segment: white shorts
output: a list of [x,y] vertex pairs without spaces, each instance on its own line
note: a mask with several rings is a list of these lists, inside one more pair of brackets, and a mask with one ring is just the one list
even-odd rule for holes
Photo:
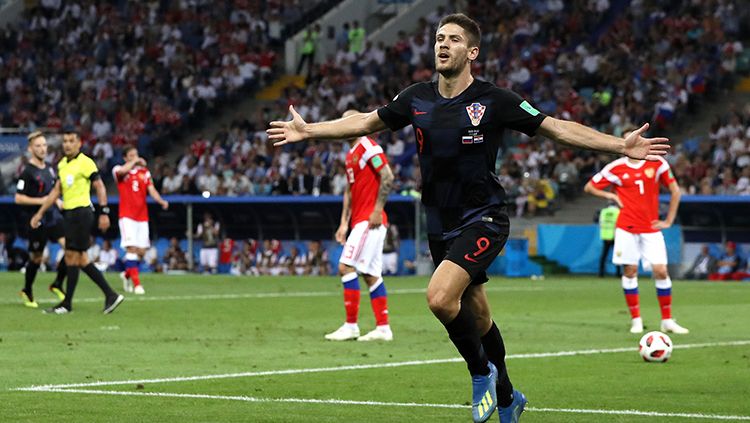
[[662,232],[644,233],[639,234],[631,233],[619,228],[616,228],[614,244],[614,250],[612,262],[617,265],[638,265],[640,259],[644,261],[644,267],[655,264],[659,265],[668,263],[667,258],[666,246]]
[[356,224],[353,228],[346,242],[339,262],[355,268],[358,273],[363,274],[380,277],[382,273],[382,253],[384,241],[386,236],[387,228],[383,225],[375,229],[369,229],[369,221],[363,221]]
[[219,250],[215,246],[210,248],[200,248],[200,263],[201,267],[213,269],[217,268],[218,264],[218,256]]
[[149,226],[147,221],[138,221],[128,218],[119,218],[119,226],[121,238],[121,242],[120,244],[123,249],[130,247],[142,248],[145,249],[150,247]]

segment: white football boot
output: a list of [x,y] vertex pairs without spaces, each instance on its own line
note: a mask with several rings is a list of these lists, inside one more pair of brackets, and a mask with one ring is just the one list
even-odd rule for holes
[[377,327],[371,331],[364,335],[357,338],[358,341],[393,341],[393,335],[391,330],[389,326],[383,326],[381,327]]
[[637,334],[641,333],[644,331],[643,322],[641,317],[637,317],[632,319],[631,324],[630,333]]
[[133,288],[133,292],[137,295],[144,295],[145,293],[145,291],[142,285],[138,285]]
[[661,331],[667,333],[671,332],[677,334],[688,334],[690,330],[677,324],[675,320],[670,318],[671,319],[663,319],[661,322]]
[[351,324],[345,323],[335,331],[325,335],[325,339],[335,341],[343,341],[357,339],[360,335],[360,331],[357,324]]

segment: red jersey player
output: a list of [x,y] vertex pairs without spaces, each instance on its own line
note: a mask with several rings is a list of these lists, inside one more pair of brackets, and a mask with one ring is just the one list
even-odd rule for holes
[[123,150],[124,164],[115,166],[112,171],[120,194],[119,217],[119,224],[121,239],[121,247],[126,250],[125,261],[126,270],[120,274],[125,291],[141,295],[145,293],[139,278],[139,267],[141,259],[150,245],[148,218],[148,210],[145,197],[149,194],[166,210],[169,205],[160,195],[153,185],[151,179],[151,175],[146,166],[145,160],[139,157],[137,149],[131,145]]
[[[671,294],[672,282],[668,274],[666,247],[661,229],[670,228],[675,218],[681,195],[680,190],[667,162],[661,158],[656,161],[635,160],[623,157],[608,164],[587,183],[584,189],[587,193],[617,202],[621,209],[616,226],[614,245],[613,264],[624,265],[622,285],[631,316],[631,333],[643,333],[643,323],[640,314],[637,272],[639,260],[643,260],[652,267],[662,317],[661,324],[661,331],[682,334],[690,332],[675,322],[671,315]],[[660,185],[667,186],[671,194],[668,214],[665,220],[659,220],[658,211],[658,198]],[[614,192],[604,190],[610,186],[614,186]]]
[[[346,168],[348,183],[343,200],[343,207],[340,225],[335,235],[336,240],[345,246],[338,264],[344,291],[344,300],[346,315],[346,322],[334,332],[325,335],[325,339],[341,341],[355,338],[361,341],[383,340],[388,342],[394,338],[388,322],[387,293],[382,277],[382,257],[383,246],[386,235],[387,216],[383,209],[390,191],[394,177],[382,148],[367,136],[349,140],[351,147],[346,157]],[[376,328],[361,337],[357,322],[360,302],[359,274],[362,274],[369,288],[371,303],[376,322]],[[357,112],[347,110],[343,118]],[[351,232],[347,238],[346,234],[351,227]]]

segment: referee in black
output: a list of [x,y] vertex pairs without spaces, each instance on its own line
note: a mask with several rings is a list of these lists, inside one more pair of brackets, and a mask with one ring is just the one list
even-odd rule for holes
[[666,138],[645,138],[641,135],[649,128],[647,123],[624,139],[601,133],[577,123],[545,116],[517,94],[476,79],[471,74],[471,63],[479,56],[480,32],[478,24],[464,14],[453,14],[443,18],[438,25],[434,50],[437,75],[436,81],[413,84],[396,96],[391,103],[377,110],[327,122],[309,124],[290,106],[292,120],[271,122],[267,133],[276,146],[308,139],[345,139],[378,132],[387,128],[396,131],[411,123],[415,131],[422,182],[422,201],[425,205],[430,249],[436,268],[427,287],[427,301],[432,312],[446,328],[450,339],[465,360],[472,377],[472,412],[474,421],[485,422],[498,407],[501,423],[517,422],[526,403],[526,397],[512,387],[505,366],[505,349],[501,335],[493,320],[483,285],[487,280],[485,271],[503,248],[509,233],[509,220],[505,207],[505,193],[498,181],[495,165],[501,139],[506,128],[522,132],[530,136],[539,134],[566,145],[628,156],[634,158],[655,160],[669,149]]
[[[15,203],[21,206],[21,214],[23,221],[28,221],[42,203],[57,181],[57,177],[53,167],[45,161],[47,154],[47,143],[44,134],[40,131],[34,131],[28,135],[28,150],[30,154],[29,162],[24,166],[17,183],[15,198]],[[63,218],[60,210],[62,203],[58,202],[58,207],[52,207],[45,213],[41,224],[38,228],[29,230],[27,238],[29,242],[28,252],[30,257],[25,267],[25,285],[20,294],[25,306],[37,309],[38,305],[34,298],[32,287],[38,270],[43,258],[43,252],[48,240],[52,242],[57,242],[64,248]],[[54,282],[49,286],[49,290],[59,297],[60,302],[66,297],[61,285],[68,270],[63,257],[57,265],[57,276]]]
[[68,266],[67,273],[68,281],[66,297],[60,304],[44,311],[54,314],[66,314],[72,312],[72,301],[81,269],[96,283],[105,295],[104,314],[110,314],[125,299],[111,288],[100,271],[90,262],[86,252],[90,245],[90,235],[94,220],[94,213],[90,197],[91,185],[95,187],[99,205],[98,228],[105,232],[110,226],[106,190],[94,161],[80,151],[81,141],[78,135],[71,131],[65,131],[62,144],[64,156],[58,164],[59,179],[39,209],[30,220],[31,228],[38,228],[47,209],[49,209],[62,194],[64,214],[65,252],[65,260]]

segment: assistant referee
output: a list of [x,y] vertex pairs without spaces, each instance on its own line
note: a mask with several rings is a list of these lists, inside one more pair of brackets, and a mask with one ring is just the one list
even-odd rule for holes
[[91,186],[95,187],[99,206],[98,228],[104,232],[110,227],[109,212],[105,187],[93,160],[81,152],[81,141],[78,135],[70,130],[63,134],[62,144],[64,156],[57,165],[59,178],[54,187],[30,222],[32,228],[38,227],[46,210],[54,204],[58,197],[62,194],[65,241],[65,259],[67,266],[67,295],[61,303],[44,311],[53,314],[66,314],[72,312],[72,301],[81,268],[99,287],[105,296],[104,314],[110,314],[125,298],[112,289],[100,271],[90,262],[86,252],[90,245],[90,235],[94,220],[94,211],[90,196]]

